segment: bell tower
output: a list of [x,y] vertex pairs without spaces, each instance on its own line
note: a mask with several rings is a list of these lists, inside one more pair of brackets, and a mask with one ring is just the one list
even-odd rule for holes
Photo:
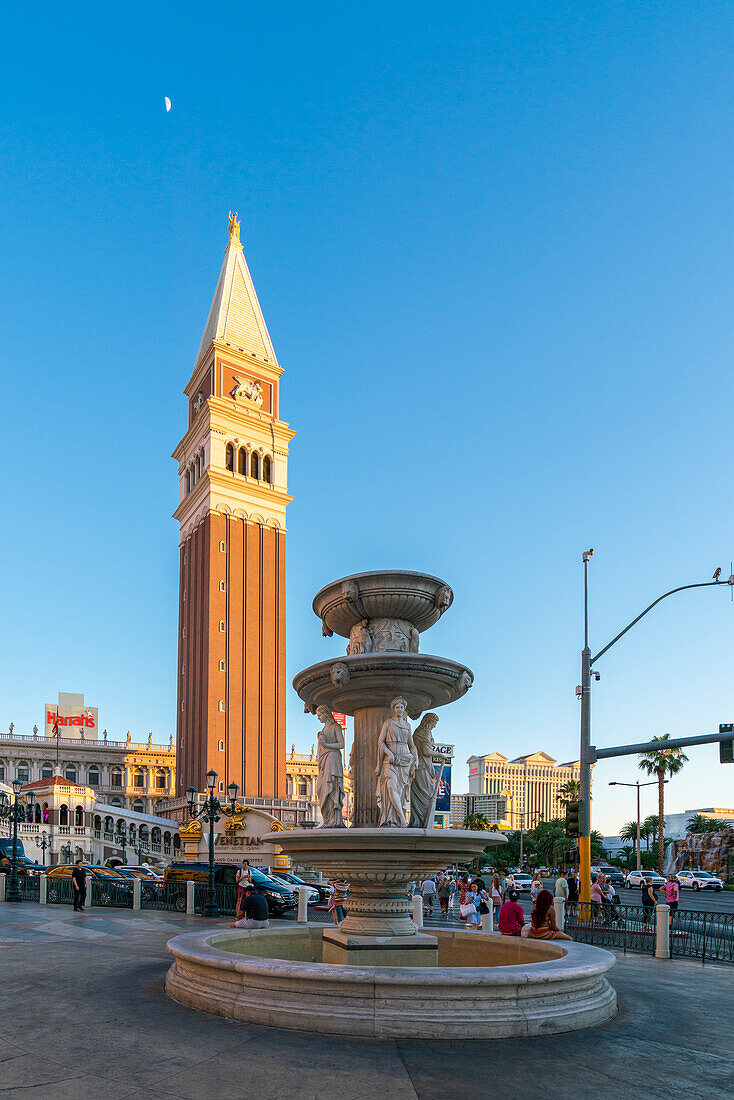
[[221,783],[238,782],[241,795],[269,798],[285,797],[285,540],[288,446],[295,433],[279,418],[279,367],[244,256],[237,216],[230,214],[228,245],[197,358],[185,392],[188,403],[188,429],[172,455],[179,463],[179,504],[174,514],[180,525],[180,564],[177,712],[177,795],[190,786],[203,790],[207,770],[214,767]]

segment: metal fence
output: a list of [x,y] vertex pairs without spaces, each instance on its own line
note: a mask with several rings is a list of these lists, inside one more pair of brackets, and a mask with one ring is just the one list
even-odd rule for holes
[[699,959],[703,962],[707,961],[734,964],[734,913],[722,913],[688,910],[678,910],[672,915],[670,944],[672,957]]
[[[222,916],[230,915],[234,916],[236,906],[237,886],[216,884],[214,888],[216,904]],[[196,913],[201,913],[206,903],[208,894],[208,883],[195,883],[195,902],[194,907]]]
[[90,884],[91,888],[89,902],[93,906],[123,908],[133,908],[133,885],[131,881],[123,883],[92,879]]
[[[18,877],[17,882],[19,893],[24,901],[40,901],[40,876],[36,875],[23,875]],[[6,889],[9,889],[10,877],[8,874],[7,879]]]
[[73,903],[73,885],[70,878],[66,879],[54,877],[47,879],[47,903]]
[[566,906],[565,929],[576,941],[620,950],[654,954],[656,935],[656,909],[639,906],[580,903]]
[[148,910],[165,910],[185,913],[187,902],[186,883],[147,883],[141,880],[141,908]]

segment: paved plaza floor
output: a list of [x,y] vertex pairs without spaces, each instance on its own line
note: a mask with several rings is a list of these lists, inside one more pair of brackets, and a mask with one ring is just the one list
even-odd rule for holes
[[588,1098],[601,1094],[607,1100],[684,1096],[731,1100],[733,1094],[731,1021],[734,1010],[734,969],[689,962],[656,960],[646,956],[620,957],[610,977],[619,994],[620,1012],[602,1028],[553,1037],[521,1040],[445,1042],[347,1040],[234,1023],[185,1008],[165,998],[164,979],[170,960],[164,946],[170,935],[204,928],[203,919],[170,914],[92,909],[79,916],[66,906],[0,905],[0,1039],[0,1096],[62,1098],[181,1097],[255,1096],[260,1100],[374,1100],[442,1100],[472,1096]]

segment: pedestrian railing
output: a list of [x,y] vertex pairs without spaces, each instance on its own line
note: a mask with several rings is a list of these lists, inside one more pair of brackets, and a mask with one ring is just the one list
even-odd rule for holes
[[645,953],[654,954],[656,937],[656,909],[639,906],[600,904],[595,902],[566,904],[565,915],[565,930],[574,940],[600,946]]
[[125,884],[92,879],[89,902],[93,906],[121,908],[133,908],[133,895],[132,882],[128,880]]
[[56,903],[69,904],[73,902],[74,889],[71,879],[65,879],[53,877],[47,879],[47,903]]
[[[215,901],[221,915],[225,916],[230,915],[234,916],[236,907],[237,886],[216,884],[214,888],[215,896]],[[206,905],[208,896],[208,883],[195,883],[195,900],[194,907],[196,913],[201,913]]]
[[[17,882],[19,892],[23,900],[28,901],[40,901],[40,875],[23,875],[18,877]],[[8,876],[8,883],[11,877]]]
[[186,883],[147,883],[141,880],[141,908],[148,910],[164,910],[185,913],[187,901],[186,890]]
[[672,914],[670,943],[671,957],[698,959],[705,961],[734,964],[734,913],[723,913],[689,910],[677,910]]

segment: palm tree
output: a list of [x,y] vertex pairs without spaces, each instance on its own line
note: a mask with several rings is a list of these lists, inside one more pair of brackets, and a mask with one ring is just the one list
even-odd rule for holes
[[490,823],[484,814],[470,813],[466,815],[463,824],[463,829],[481,831],[490,829]]
[[580,781],[571,779],[565,782],[559,789],[557,797],[558,802],[565,806],[569,802],[580,801]]
[[[662,875],[664,856],[664,784],[666,775],[672,777],[681,771],[688,758],[681,750],[661,747],[643,755],[638,767],[649,776],[656,776],[658,783],[658,872]],[[653,741],[664,742],[669,739],[670,735],[666,734],[659,737],[653,737]]]
[[624,845],[621,850],[624,861],[628,869],[631,869],[633,861],[636,855],[636,845]]
[[619,835],[621,840],[628,841],[632,841],[633,849],[632,849],[636,857],[641,853],[637,853],[637,821],[633,821],[625,824],[620,831]]

